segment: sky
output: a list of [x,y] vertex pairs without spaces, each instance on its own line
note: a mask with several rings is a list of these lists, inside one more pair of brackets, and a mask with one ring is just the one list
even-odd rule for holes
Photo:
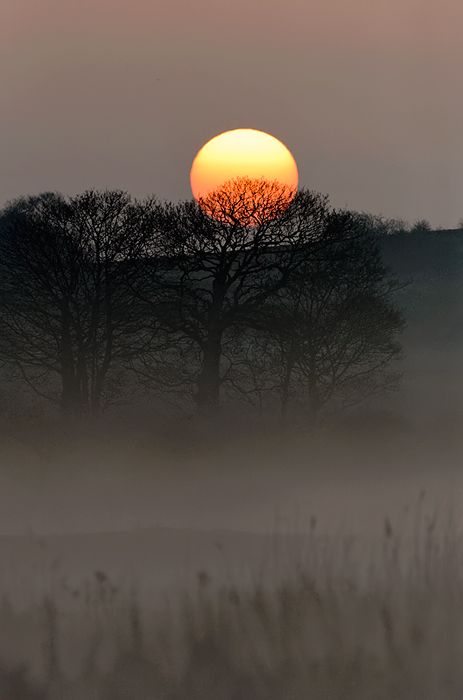
[[332,204],[409,220],[428,218],[433,226],[454,227],[463,216],[463,91],[461,87],[463,4],[458,0],[198,0],[4,0],[0,4],[0,203],[20,195],[52,190],[73,194],[89,188],[122,188],[138,196],[153,194],[172,200],[190,197],[189,172],[196,151],[211,137],[231,128],[248,127],[268,131],[286,143],[297,159],[301,185],[331,195]]

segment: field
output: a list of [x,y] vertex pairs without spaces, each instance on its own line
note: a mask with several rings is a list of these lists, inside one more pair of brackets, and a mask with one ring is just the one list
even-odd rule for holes
[[[159,468],[140,450],[128,477],[126,455],[118,448],[110,458],[107,450],[58,453],[61,476],[57,470],[57,453],[25,453],[10,444],[3,461],[0,604],[0,698],[12,700],[300,700],[458,700],[463,692],[463,573],[461,525],[458,509],[460,479],[451,450],[445,454],[447,465],[438,474],[432,466],[440,448],[433,434],[433,448],[401,436],[387,442],[389,452],[376,452],[375,468],[366,469],[372,446],[363,440],[354,449],[351,432],[349,453],[340,437],[330,455],[328,440],[309,451],[296,444],[262,454],[246,446],[241,455],[211,452],[202,469],[186,454]],[[27,512],[30,518],[27,531],[21,531],[12,514]],[[237,464],[233,473],[218,470],[228,460]],[[70,477],[75,460],[83,466],[74,480]],[[292,458],[283,470],[282,454]],[[34,470],[43,469],[34,482]]]
[[[119,588],[103,570],[98,570],[78,589],[57,575],[50,593],[19,607],[4,597],[1,606],[0,683],[1,697],[17,700],[106,698],[112,700],[179,699],[233,699],[330,698],[394,700],[458,698],[463,686],[461,651],[463,640],[463,577],[460,539],[451,520],[439,531],[436,521],[419,517],[419,503],[409,541],[395,532],[393,524],[386,519],[382,538],[365,567],[363,544],[352,538],[326,540],[317,534],[317,522],[291,552],[292,563],[280,560],[238,583],[216,579],[202,570],[187,591],[141,598],[135,586],[130,591]],[[279,545],[289,544],[283,537]]]

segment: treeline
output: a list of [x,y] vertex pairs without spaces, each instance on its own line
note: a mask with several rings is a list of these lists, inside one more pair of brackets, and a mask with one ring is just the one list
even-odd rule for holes
[[397,378],[392,361],[400,354],[399,336],[403,322],[392,297],[396,286],[382,263],[375,232],[366,215],[333,209],[325,196],[301,190],[291,202],[272,183],[239,180],[230,183],[201,202],[164,203],[154,198],[137,201],[124,192],[89,192],[69,198],[53,193],[18,199],[2,210],[0,218],[0,357],[5,372],[44,398],[56,403],[66,417],[97,416],[114,401],[127,400],[134,386],[140,385],[157,401],[170,403],[173,397],[179,406],[211,415],[227,403],[245,402],[260,412],[278,411],[284,419],[295,409],[312,417],[324,410],[337,410],[394,387]]

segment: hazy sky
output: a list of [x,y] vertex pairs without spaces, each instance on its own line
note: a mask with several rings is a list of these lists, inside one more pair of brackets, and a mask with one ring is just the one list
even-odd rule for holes
[[252,127],[271,132],[290,147],[298,161],[302,185],[331,194],[334,203],[410,219],[427,216],[434,225],[453,226],[463,215],[463,92],[461,88],[463,3],[458,0],[153,0],[0,0],[0,201],[22,194],[56,189],[70,194],[90,187],[126,189],[137,195],[156,193],[163,198],[190,197],[188,175],[195,152],[210,137],[229,128]]

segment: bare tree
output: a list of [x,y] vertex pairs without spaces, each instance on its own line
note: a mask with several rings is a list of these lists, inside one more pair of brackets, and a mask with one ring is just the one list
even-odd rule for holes
[[267,329],[258,351],[262,351],[265,343],[267,385],[271,391],[277,389],[280,398],[282,418],[286,419],[291,401],[308,408],[310,416],[314,417],[325,407],[345,407],[392,388],[398,379],[398,373],[391,368],[391,363],[400,356],[399,334],[403,325],[401,315],[394,305],[393,295],[398,285],[388,276],[375,241],[368,233],[363,218],[348,212],[333,212],[326,221],[322,244],[305,251],[299,265],[292,272],[288,284],[279,293],[278,302],[266,307]]
[[[194,396],[200,412],[211,413],[220,405],[220,387],[228,379],[227,348],[239,328],[255,326],[265,304],[284,286],[297,265],[302,250],[318,238],[327,210],[326,197],[308,192],[295,193],[277,183],[241,178],[230,182],[197,203],[188,202],[177,205],[165,205],[159,208],[156,230],[152,234],[157,241],[161,232],[164,254],[173,267],[165,277],[162,306],[165,325],[177,342],[191,344],[195,349],[199,363],[194,370]],[[155,314],[160,315],[160,305],[158,297],[155,303]]]
[[431,225],[428,220],[424,219],[420,219],[416,221],[411,229],[411,233],[427,233],[431,231],[432,231],[432,229]]
[[[140,311],[138,298],[130,293],[128,269],[124,262],[134,236],[138,236],[146,214],[144,208],[122,192],[87,193],[69,200],[53,193],[14,202],[3,212],[0,246],[0,272],[2,289],[0,311],[1,342],[0,354],[18,367],[23,377],[36,392],[52,400],[57,399],[66,415],[98,414],[104,401],[117,389],[117,380],[122,364],[128,361],[147,339],[140,331]],[[59,378],[58,391],[53,391],[53,377]]]
[[380,215],[376,215],[364,212],[362,212],[357,214],[358,219],[369,233],[378,237],[409,232],[410,230],[410,226],[406,220],[394,218],[387,218]]
[[402,321],[390,301],[394,286],[388,282],[364,215],[332,212],[325,196],[305,191],[296,194],[284,186],[262,180],[237,179],[197,203],[161,204],[154,199],[139,203],[122,192],[89,192],[69,200],[53,193],[16,201],[5,209],[0,220],[0,359],[15,365],[25,381],[40,395],[59,401],[65,415],[98,415],[105,404],[121,391],[120,380],[126,368],[136,369],[140,379],[164,394],[193,397],[201,413],[216,412],[225,389],[258,404],[263,411],[266,396],[278,394],[284,415],[292,401],[306,399],[314,413],[327,404],[356,401],[393,383],[389,363],[399,352],[396,337]]

